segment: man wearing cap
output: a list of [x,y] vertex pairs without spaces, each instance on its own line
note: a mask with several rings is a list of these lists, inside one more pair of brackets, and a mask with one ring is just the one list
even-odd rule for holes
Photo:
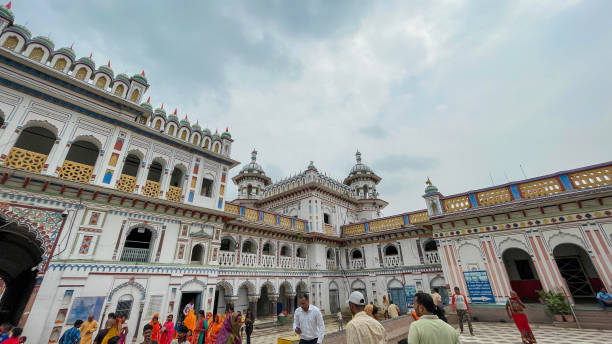
[[322,315],[319,309],[315,306],[309,304],[309,299],[307,294],[301,294],[298,298],[298,304],[301,306],[295,310],[293,328],[300,338],[299,344],[318,344],[322,343],[325,332],[325,328]]
[[386,332],[383,326],[375,319],[364,312],[365,302],[363,294],[358,291],[353,291],[349,297],[349,308],[354,317],[348,324],[346,327],[346,335],[347,343],[380,344],[386,344]]

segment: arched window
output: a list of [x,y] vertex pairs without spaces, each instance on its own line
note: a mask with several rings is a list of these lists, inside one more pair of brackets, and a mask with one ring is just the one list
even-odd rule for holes
[[300,258],[305,258],[306,256],[305,249],[302,247],[298,247],[296,251],[296,256]]
[[98,157],[99,151],[98,147],[89,141],[79,140],[72,143],[59,174],[58,177],[65,179],[87,183],[89,182],[96,162]]
[[256,247],[255,243],[251,240],[245,240],[245,241],[242,246],[242,252],[245,253],[255,253],[256,249]]
[[214,149],[213,149],[215,153],[219,153],[220,144],[218,142],[214,144]]
[[14,50],[17,46],[19,42],[19,41],[15,36],[11,36],[7,38],[3,44],[3,47],[12,50]]
[[122,84],[119,84],[115,89],[115,90],[114,94],[121,97],[123,94],[125,88],[124,87]]
[[85,80],[85,78],[87,74],[87,69],[84,67],[82,67],[76,72],[75,77],[75,78],[81,80]]
[[209,139],[205,139],[204,142],[204,147],[202,148],[209,149],[210,140]]
[[363,257],[361,250],[356,249],[352,251],[351,256],[352,259],[362,259]]
[[247,186],[247,196],[251,196],[252,194],[252,185],[250,184],[248,185]]
[[54,64],[54,69],[61,71],[63,71],[67,64],[67,63],[66,59],[60,58],[59,57],[56,61],[55,66]]
[[262,252],[265,255],[273,255],[273,252],[272,247],[270,243],[267,242],[263,245]]
[[42,59],[44,55],[44,51],[43,49],[39,47],[35,47],[31,52],[29,56],[32,59],[36,61],[41,62]]
[[125,315],[127,320],[128,319],[129,319],[133,304],[134,299],[132,295],[128,294],[124,294],[126,295],[122,295],[117,304],[116,311],[115,309],[115,314],[118,318],[123,316]]
[[437,246],[435,240],[430,240],[425,243],[424,248],[425,251],[437,251]]
[[185,130],[183,130],[180,138],[183,140],[187,140],[187,131]]
[[385,255],[388,256],[393,256],[398,255],[398,251],[395,245],[388,245],[385,249]]
[[363,192],[364,198],[367,198],[368,196],[368,189],[367,185],[364,185],[363,188]]
[[182,187],[183,172],[180,168],[176,167],[174,167],[171,177],[170,184],[172,186],[180,188]]
[[41,172],[47,159],[49,153],[55,143],[56,135],[49,130],[42,127],[29,127],[22,131],[14,146],[11,150],[5,162],[5,166],[24,170],[32,172]]
[[198,244],[194,246],[192,250],[191,257],[190,261],[193,263],[193,262],[202,263],[203,251],[202,245]]
[[224,237],[226,238],[222,238],[220,248],[221,251],[235,252],[235,246],[236,246],[232,238],[230,237]]
[[168,135],[173,136],[174,134],[175,129],[174,126],[170,126],[168,130]]
[[121,175],[117,183],[117,189],[128,192],[133,192],[135,188],[136,180],[137,175],[140,164],[140,158],[134,154],[129,153],[126,158],[122,170]]
[[286,245],[281,246],[280,255],[285,257],[289,257],[291,256],[291,252],[290,248]]
[[332,250],[331,248],[327,250],[326,254],[326,258],[329,259],[335,259],[333,248]]
[[96,87],[103,89],[107,86],[106,85],[107,80],[104,76],[98,78],[96,83]]
[[160,120],[158,120],[155,122],[154,129],[159,130],[161,129],[161,125],[162,121]]
[[198,135],[194,135],[192,141],[193,144],[196,145],[199,143],[199,137]]
[[212,197],[213,184],[213,180],[205,177],[202,180],[201,192],[201,196],[210,197]]
[[147,177],[147,181],[148,180],[156,182],[160,182],[161,177],[163,169],[162,165],[157,161],[155,161],[150,165],[149,170],[149,172]]
[[130,99],[133,102],[137,102],[139,98],[140,93],[138,89],[134,89],[134,91],[133,91],[131,96]]
[[121,257],[121,261],[136,262],[146,262],[149,260],[151,240],[152,238],[152,232],[148,228],[138,227],[131,230],[126,238],[123,250]]

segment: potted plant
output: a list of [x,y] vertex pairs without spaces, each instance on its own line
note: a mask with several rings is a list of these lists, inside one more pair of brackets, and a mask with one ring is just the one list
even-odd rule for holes
[[[537,292],[546,305],[548,313],[552,315],[555,321],[561,322],[565,320],[570,321],[570,319],[565,319],[563,315],[567,315],[571,314],[571,310],[570,306],[567,301],[564,294],[551,291],[547,291],[539,290]],[[573,321],[573,317],[571,317],[571,321]]]

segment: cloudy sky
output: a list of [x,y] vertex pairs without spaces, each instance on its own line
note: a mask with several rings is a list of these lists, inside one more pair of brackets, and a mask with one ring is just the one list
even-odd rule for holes
[[358,148],[369,165],[383,178],[378,191],[390,203],[384,215],[423,208],[424,182],[429,175],[444,195],[502,183],[523,178],[520,164],[529,177],[611,160],[612,143],[612,30],[609,25],[610,1],[400,1],[56,1],[12,1],[17,24],[26,24],[35,35],[50,35],[57,47],[73,45],[78,57],[92,54],[98,65],[110,61],[115,72],[139,73],[144,68],[151,86],[148,93],[155,108],[165,102],[165,109],[175,109],[213,130],[228,127],[235,140],[232,157],[246,163],[253,148],[259,150],[259,161],[274,180],[305,169],[309,160],[328,175],[343,179],[354,162],[354,153]]

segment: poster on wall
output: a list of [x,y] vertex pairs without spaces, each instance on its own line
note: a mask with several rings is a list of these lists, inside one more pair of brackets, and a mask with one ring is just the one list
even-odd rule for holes
[[95,296],[93,297],[76,297],[73,302],[66,324],[74,324],[75,321],[78,320],[86,321],[89,315],[93,314],[96,321],[99,321],[99,318],[105,298],[105,296]]
[[468,271],[464,272],[464,276],[466,283],[469,295],[471,299],[472,303],[495,303],[495,298],[492,291],[487,272],[483,270],[477,271]]
[[414,297],[416,293],[416,286],[412,285],[406,285],[405,284],[404,289],[406,296],[406,303],[408,307],[413,308],[414,308]]

